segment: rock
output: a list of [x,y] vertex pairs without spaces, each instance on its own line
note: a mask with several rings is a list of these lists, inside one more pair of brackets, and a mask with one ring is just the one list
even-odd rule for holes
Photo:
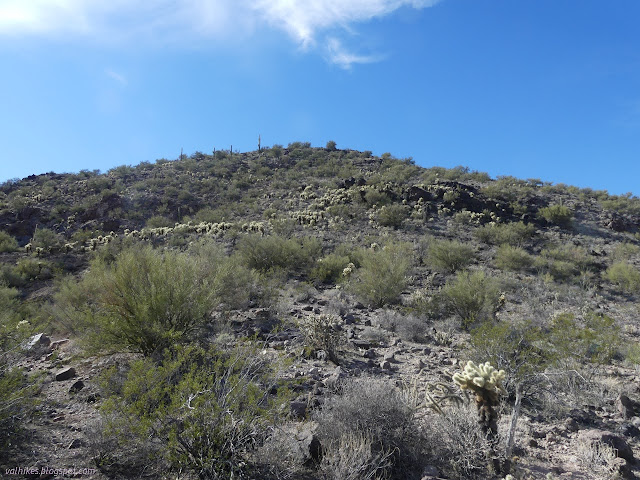
[[621,478],[627,480],[632,480],[636,479],[636,478],[629,463],[624,459],[619,457],[614,459],[613,464],[613,472],[618,473],[613,478]]
[[81,440],[76,438],[69,444],[68,449],[73,449],[80,448],[84,446],[84,442]]
[[356,317],[352,314],[347,314],[342,317],[345,322],[346,325],[351,325],[356,323]]
[[391,362],[391,361],[395,361],[395,354],[393,351],[389,351],[385,353],[383,357],[383,360]]
[[72,367],[67,367],[58,371],[55,375],[55,380],[58,381],[64,381],[72,378],[75,377],[76,373],[75,369]]
[[567,431],[570,432],[574,432],[578,431],[580,427],[579,426],[578,422],[573,418],[570,417],[565,420],[565,424],[564,425]]
[[390,362],[386,360],[385,360],[381,362],[380,367],[381,369],[386,370],[391,370],[392,367]]
[[373,359],[377,356],[376,351],[373,349],[368,349],[370,350],[366,350],[363,355],[364,358]]
[[295,400],[290,402],[290,411],[293,418],[298,419],[304,419],[307,414],[307,402],[297,401]]
[[352,344],[358,348],[364,349],[368,349],[372,347],[372,343],[368,340],[360,339],[352,339]]
[[57,350],[60,346],[65,344],[69,342],[69,339],[63,339],[59,340],[52,342],[50,346],[51,350]]
[[630,437],[635,438],[640,437],[640,429],[634,425],[630,423],[625,423],[620,426],[618,430],[623,435],[627,437]]
[[600,442],[607,444],[617,450],[617,456],[626,460],[631,463],[635,462],[633,451],[626,441],[620,436],[610,432],[596,429],[591,429],[580,432],[579,438],[584,441],[593,443]]
[[69,392],[70,393],[76,393],[82,389],[83,389],[85,385],[83,381],[82,380],[78,380],[70,387]]
[[30,352],[40,351],[48,347],[51,343],[50,337],[42,333],[31,336],[28,341],[23,344],[23,350]]
[[427,478],[432,477],[438,477],[440,476],[440,472],[438,468],[432,465],[428,465],[424,467],[422,474],[423,480],[426,476]]
[[621,414],[624,419],[626,419],[634,417],[637,410],[638,404],[630,399],[627,395],[622,394],[616,398],[615,404],[617,411]]

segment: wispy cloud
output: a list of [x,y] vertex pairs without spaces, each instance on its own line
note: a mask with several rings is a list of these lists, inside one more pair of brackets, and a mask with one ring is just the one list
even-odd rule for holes
[[123,86],[126,86],[128,82],[126,78],[126,77],[119,73],[118,73],[111,69],[105,69],[105,74],[112,79]]
[[351,69],[354,64],[362,64],[373,63],[381,61],[384,57],[380,55],[358,55],[347,50],[339,39],[333,37],[327,38],[327,44],[328,60],[332,63],[336,64],[342,68],[347,69]]
[[258,25],[268,24],[272,29],[284,31],[303,49],[319,48],[329,52],[328,59],[346,68],[357,63],[369,63],[382,57],[351,54],[336,37],[336,31],[349,31],[353,25],[385,16],[402,7],[421,9],[435,5],[440,0],[112,0],[106,1],[68,0],[0,0],[0,35],[22,36],[33,35],[90,37],[100,41],[114,41],[142,37],[153,42],[165,42],[169,39],[227,39],[232,35],[250,35]]

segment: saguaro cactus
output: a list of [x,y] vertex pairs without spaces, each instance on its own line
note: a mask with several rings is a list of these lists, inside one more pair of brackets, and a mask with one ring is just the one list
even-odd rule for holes
[[454,382],[459,385],[462,390],[469,390],[475,394],[475,399],[479,417],[479,424],[489,441],[491,450],[489,454],[492,467],[497,473],[500,469],[500,465],[494,453],[498,437],[497,423],[498,415],[497,407],[500,401],[500,395],[505,393],[502,383],[506,375],[504,370],[497,370],[488,362],[477,365],[473,362],[469,361],[462,372],[457,372],[453,377]]

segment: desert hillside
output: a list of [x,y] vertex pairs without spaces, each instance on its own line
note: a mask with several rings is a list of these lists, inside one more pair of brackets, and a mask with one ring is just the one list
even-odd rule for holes
[[0,462],[2,478],[165,479],[507,479],[589,479],[636,478],[640,453],[640,324],[637,300],[640,287],[640,199],[533,179],[497,178],[463,168],[422,168],[409,159],[336,148],[334,141],[319,149],[298,141],[245,153],[223,151],[98,171],[37,175],[0,184]]

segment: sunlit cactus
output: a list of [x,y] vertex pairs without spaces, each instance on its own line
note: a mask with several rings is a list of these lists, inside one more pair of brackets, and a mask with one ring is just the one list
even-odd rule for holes
[[469,390],[475,394],[475,399],[479,417],[478,421],[491,446],[491,450],[489,453],[491,465],[495,471],[500,471],[500,465],[493,451],[498,441],[498,430],[497,426],[498,412],[497,408],[502,394],[506,393],[502,384],[506,375],[504,370],[497,370],[488,362],[476,365],[473,361],[468,361],[462,372],[454,373],[453,380],[463,390]]

